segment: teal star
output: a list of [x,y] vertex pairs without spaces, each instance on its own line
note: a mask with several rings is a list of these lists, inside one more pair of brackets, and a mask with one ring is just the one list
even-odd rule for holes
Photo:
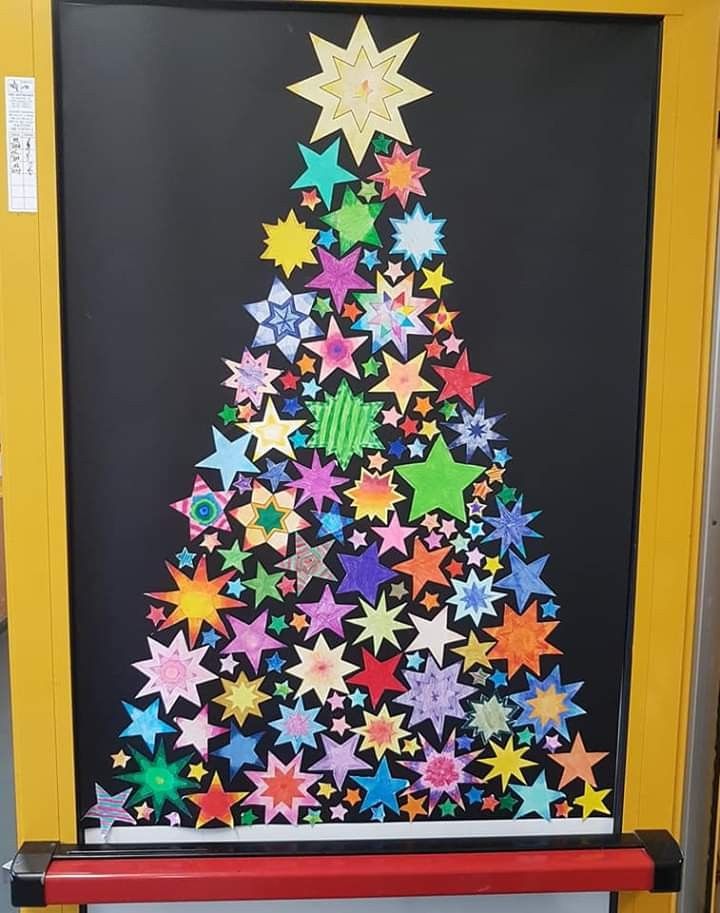
[[443,803],[439,804],[438,808],[439,808],[443,817],[454,817],[457,811],[457,806],[452,800],[448,798]]
[[356,180],[356,176],[342,167],[338,163],[338,157],[340,145],[340,139],[338,138],[320,153],[298,142],[298,147],[306,166],[305,170],[293,184],[291,189],[304,189],[310,187],[316,187],[325,205],[329,209],[332,204],[332,196],[335,185],[347,183]]
[[274,616],[273,614],[267,628],[277,634],[280,634],[289,627],[284,616],[280,615]]
[[510,789],[520,798],[521,804],[515,815],[516,819],[531,814],[536,814],[546,820],[550,820],[550,803],[565,798],[565,793],[547,787],[546,774],[543,770],[537,777],[533,784],[527,786],[510,784]]

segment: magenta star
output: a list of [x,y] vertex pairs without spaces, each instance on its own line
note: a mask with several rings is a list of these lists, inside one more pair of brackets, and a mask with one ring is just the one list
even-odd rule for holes
[[305,613],[310,619],[310,623],[305,633],[305,639],[309,638],[323,630],[327,629],[332,631],[341,637],[345,637],[342,626],[342,619],[357,607],[336,602],[330,586],[327,583],[319,601],[314,603],[297,604],[297,608]]
[[393,514],[389,524],[386,526],[378,526],[372,527],[372,530],[382,541],[379,551],[380,556],[391,549],[395,549],[405,556],[408,553],[405,541],[415,529],[414,527],[408,527],[401,525],[400,521],[397,514]]
[[300,478],[287,483],[287,487],[301,492],[296,502],[296,507],[311,499],[319,512],[322,508],[323,498],[340,503],[340,498],[334,490],[338,486],[346,483],[350,480],[343,477],[332,475],[337,465],[335,460],[330,460],[327,464],[323,465],[317,451],[313,451],[312,465],[308,467],[298,462],[293,462],[294,467],[300,474]]
[[265,611],[249,624],[232,617],[227,617],[233,631],[234,637],[221,651],[222,654],[242,653],[246,655],[256,673],[258,672],[262,652],[266,650],[285,647],[285,645],[268,634],[266,630],[268,612]]
[[357,274],[356,269],[361,252],[361,247],[340,258],[335,258],[330,252],[318,247],[316,251],[323,270],[306,284],[306,288],[329,291],[338,312],[342,310],[347,292],[351,290],[367,290],[373,288],[371,284]]

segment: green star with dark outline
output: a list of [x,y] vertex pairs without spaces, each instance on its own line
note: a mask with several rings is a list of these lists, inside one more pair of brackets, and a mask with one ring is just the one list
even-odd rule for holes
[[504,484],[495,497],[505,505],[506,505],[512,501],[517,501],[517,488],[510,488]]
[[442,803],[438,805],[438,809],[439,808],[443,817],[454,817],[457,812],[457,806],[455,802],[448,798]]
[[117,775],[117,778],[134,786],[135,790],[129,801],[133,803],[139,803],[148,798],[152,799],[155,820],[159,819],[161,813],[168,802],[184,814],[187,810],[178,790],[187,789],[197,792],[197,785],[195,781],[179,775],[181,770],[186,766],[192,755],[188,754],[172,762],[167,761],[164,744],[161,740],[157,753],[151,759],[132,748],[128,749],[139,768],[138,771]]
[[341,469],[346,468],[352,456],[362,456],[364,450],[382,450],[382,444],[376,433],[379,426],[376,416],[382,407],[382,402],[367,402],[361,394],[354,394],[344,377],[334,395],[325,394],[324,401],[306,401],[306,406],[316,420],[311,424],[312,434],[308,444],[312,447],[322,449],[328,455],[336,456]]
[[255,823],[258,819],[257,815],[250,809],[242,812],[240,816],[240,825],[251,825]]
[[223,557],[223,564],[220,571],[223,571],[232,568],[242,572],[245,560],[250,557],[250,553],[246,552],[241,549],[237,540],[235,540],[229,549],[217,549],[218,553]]
[[518,803],[519,800],[510,794],[509,793],[504,795],[500,798],[498,808],[507,811],[513,812]]
[[378,376],[380,367],[379,361],[372,355],[369,359],[361,364],[363,371],[364,377],[374,376]]
[[267,628],[277,634],[280,634],[289,627],[286,621],[285,616],[281,615],[272,615]]
[[237,407],[230,406],[229,404],[225,404],[220,412],[217,413],[218,417],[222,420],[225,425],[227,425],[237,420]]
[[321,217],[321,221],[337,231],[339,237],[340,253],[344,255],[357,243],[379,247],[383,244],[375,226],[375,222],[384,207],[384,203],[374,203],[364,204],[350,188],[345,188],[341,207]]
[[270,503],[265,506],[256,509],[256,523],[267,535],[274,531],[283,529],[282,521],[285,514],[283,511],[278,510],[274,504]]
[[332,311],[332,308],[329,297],[317,296],[311,309],[316,312],[321,316],[324,316]]
[[255,577],[244,581],[245,585],[255,591],[255,603],[256,607],[260,606],[264,599],[268,598],[281,601],[281,598],[277,586],[277,584],[284,574],[281,572],[269,575],[262,563],[258,561],[258,563]]
[[385,154],[389,153],[392,140],[388,137],[381,133],[377,133],[372,141],[372,144],[375,152]]

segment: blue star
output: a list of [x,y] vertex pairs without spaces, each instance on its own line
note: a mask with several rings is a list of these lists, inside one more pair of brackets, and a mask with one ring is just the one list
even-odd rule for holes
[[298,398],[291,398],[285,399],[281,408],[281,412],[290,416],[293,417],[301,411],[303,407]]
[[372,270],[380,261],[377,251],[373,249],[366,249],[360,259],[363,264],[367,269]]
[[[584,715],[586,711],[577,705],[572,700],[584,683],[578,682],[562,685],[559,666],[555,666],[546,678],[542,680],[527,672],[528,690],[511,694],[509,698],[523,710],[513,723],[517,727],[529,725],[534,729],[536,741],[544,737],[550,730],[554,730],[565,739],[570,740],[566,721],[572,717]],[[537,715],[536,706],[538,699],[542,699],[543,707],[542,716]],[[543,697],[547,695],[551,698],[555,713],[551,714],[548,700]]]
[[463,751],[470,751],[473,744],[473,739],[468,736],[460,736],[456,739],[456,743],[458,750]]
[[503,595],[493,589],[493,576],[488,576],[481,580],[476,571],[472,568],[466,580],[458,578],[452,580],[454,595],[446,601],[455,606],[455,619],[458,620],[469,616],[477,627],[484,615],[496,617],[497,613],[492,603]]
[[279,338],[290,336],[299,336],[299,326],[303,320],[303,316],[295,311],[291,304],[287,303],[281,304],[270,303],[270,315],[267,322],[274,330]]
[[290,481],[290,477],[285,471],[289,460],[282,460],[275,462],[271,459],[267,457],[266,462],[266,471],[258,476],[259,478],[268,481],[272,492],[276,491],[278,487],[286,482]]
[[398,814],[399,810],[397,795],[409,786],[409,781],[399,778],[392,777],[388,765],[387,759],[384,755],[373,777],[352,776],[352,778],[366,793],[361,806],[360,812],[379,804]]
[[289,440],[294,449],[306,448],[309,435],[303,434],[300,430],[296,430],[293,434],[289,436]]
[[229,776],[232,780],[243,766],[261,766],[262,762],[255,749],[257,744],[262,737],[262,733],[243,735],[235,722],[231,720],[230,739],[228,744],[212,752],[213,756],[221,757],[227,759],[229,763]]
[[385,821],[385,808],[381,805],[377,805],[371,809],[371,820],[381,822]]
[[491,458],[490,442],[505,439],[503,435],[494,430],[494,425],[504,417],[504,413],[493,416],[485,416],[485,404],[483,399],[473,413],[462,407],[458,421],[442,423],[458,435],[450,446],[451,450],[465,445],[468,460],[472,458],[478,449],[489,458]]
[[496,500],[499,516],[485,516],[485,522],[494,528],[482,541],[487,542],[500,540],[500,558],[504,555],[511,545],[524,557],[525,553],[524,538],[542,538],[541,534],[529,528],[529,525],[542,511],[534,511],[523,514],[522,509],[523,496],[520,496],[510,511],[501,500]]
[[258,324],[252,347],[276,346],[290,362],[294,359],[301,341],[321,336],[322,332],[310,315],[315,299],[315,293],[292,294],[280,279],[276,277],[266,299],[244,305],[245,308]]
[[493,462],[502,467],[504,467],[512,458],[507,449],[505,447],[501,449],[494,449],[493,454]]
[[238,577],[236,579],[229,581],[226,588],[227,593],[234,598],[238,598],[242,592],[245,588],[242,582]]
[[507,685],[507,674],[499,669],[495,669],[492,675],[489,676],[489,681],[491,681],[496,689],[503,686]]
[[546,555],[527,564],[511,550],[509,554],[511,567],[511,573],[503,578],[496,581],[498,588],[514,591],[518,611],[522,614],[532,594],[552,596],[556,595],[541,579],[541,574],[550,555]]
[[281,657],[277,651],[272,654],[265,658],[266,666],[268,672],[281,672],[287,661]]
[[304,396],[310,399],[314,399],[322,389],[317,383],[313,377],[310,380],[302,383],[303,391]]
[[294,707],[279,706],[281,718],[270,722],[270,726],[278,730],[279,734],[276,740],[278,745],[288,743],[292,745],[293,751],[297,754],[304,744],[313,748],[317,747],[316,734],[325,730],[325,726],[315,720],[321,708],[314,708],[306,709],[302,697],[298,697]]
[[565,798],[565,793],[547,787],[546,774],[543,770],[537,777],[533,784],[525,786],[510,784],[510,789],[523,801],[515,814],[516,819],[531,814],[536,814],[546,820],[550,820],[550,803]]
[[150,752],[154,752],[156,736],[166,733],[174,733],[176,729],[159,719],[159,713],[160,699],[158,698],[145,709],[140,708],[123,701],[122,705],[130,718],[131,722],[120,734],[120,738],[135,736],[140,737],[145,743]]
[[337,242],[335,235],[332,229],[327,229],[318,232],[317,239],[317,244],[328,250]]
[[334,187],[339,184],[344,184],[357,180],[356,176],[338,164],[338,157],[341,139],[337,138],[323,152],[318,152],[298,142],[298,147],[306,166],[304,171],[296,181],[292,184],[291,189],[304,189],[312,187],[316,187],[323,202],[328,209],[331,207]]
[[202,638],[202,646],[208,646],[214,648],[216,644],[221,638],[219,634],[212,629],[203,632]]
[[552,599],[545,602],[540,605],[542,618],[549,618],[554,619],[557,617],[557,613],[560,608],[560,605],[556,603]]
[[396,578],[398,574],[379,561],[377,541],[358,555],[339,554],[338,558],[345,572],[337,590],[338,594],[357,592],[364,596],[366,600],[374,605],[376,601],[379,588],[389,580]]
[[408,449],[411,457],[422,457],[424,454],[426,449],[426,445],[418,439],[416,439],[409,444]]
[[482,799],[484,795],[484,791],[474,786],[467,791],[466,796],[467,801],[471,804],[475,804],[479,803]]
[[413,213],[406,213],[402,219],[389,219],[394,229],[393,237],[395,242],[390,254],[402,254],[404,260],[411,260],[416,270],[419,270],[424,262],[431,260],[434,255],[447,253],[441,242],[444,237],[443,229],[446,219],[434,219],[431,213],[426,213],[420,203],[416,203]]
[[353,523],[352,519],[342,515],[338,503],[332,503],[329,510],[325,511],[313,511],[313,514],[319,522],[318,537],[323,538],[330,536],[334,537],[338,542],[344,542],[344,528]]
[[421,670],[425,659],[420,653],[416,652],[416,653],[406,655],[406,667],[417,671]]
[[484,524],[475,520],[471,520],[468,524],[467,529],[468,534],[470,535],[471,539],[476,539],[484,533]]
[[185,546],[181,552],[177,553],[176,557],[179,568],[193,567],[194,561],[197,556],[195,553],[191,552]]
[[367,698],[367,694],[362,692],[357,688],[348,694],[351,703],[351,707],[364,707]]
[[213,427],[212,431],[215,445],[215,451],[203,460],[196,464],[196,468],[209,468],[218,470],[221,476],[223,488],[227,490],[231,485],[237,473],[255,473],[259,470],[246,456],[247,449],[252,439],[252,434],[244,434],[232,442],[217,429]]
[[388,448],[388,452],[389,452],[391,456],[398,458],[402,457],[407,451],[407,447],[405,445],[400,439],[395,439],[397,440],[392,441]]

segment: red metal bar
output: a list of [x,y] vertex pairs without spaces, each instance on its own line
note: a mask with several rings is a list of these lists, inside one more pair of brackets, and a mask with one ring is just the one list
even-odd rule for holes
[[643,848],[599,849],[430,854],[232,858],[56,859],[51,862],[45,878],[45,903],[49,904],[247,900],[322,899],[465,894],[561,893],[595,891],[645,891],[653,888],[654,862]]

